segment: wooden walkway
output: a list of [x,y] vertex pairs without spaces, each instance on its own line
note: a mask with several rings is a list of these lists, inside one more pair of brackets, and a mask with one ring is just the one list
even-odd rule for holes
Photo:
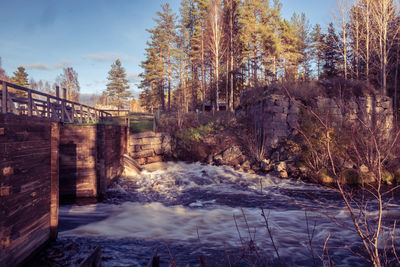
[[10,114],[23,115],[31,117],[36,117],[47,118],[53,121],[67,123],[95,123],[103,121],[110,120],[112,117],[110,113],[85,105],[67,100],[65,99],[66,92],[63,88],[63,98],[59,97],[59,87],[56,88],[56,96],[54,96],[10,83],[5,81],[0,80],[1,86],[0,96],[1,100],[0,105],[0,112],[3,114]]

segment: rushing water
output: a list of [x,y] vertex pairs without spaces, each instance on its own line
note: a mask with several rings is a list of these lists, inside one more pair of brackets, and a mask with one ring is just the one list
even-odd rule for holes
[[[316,185],[305,184],[297,181],[277,179],[273,177],[239,173],[228,167],[218,167],[199,164],[175,163],[170,162],[148,166],[141,174],[122,178],[110,187],[107,193],[107,199],[101,203],[79,206],[61,206],[60,211],[60,228],[59,241],[51,248],[61,254],[59,261],[67,262],[68,254],[77,253],[77,246],[89,248],[94,245],[101,245],[103,253],[103,266],[145,266],[157,248],[163,266],[168,266],[172,257],[178,266],[200,266],[200,255],[205,259],[207,266],[250,266],[275,265],[280,266],[266,226],[267,222],[281,259],[288,266],[313,266],[313,253],[318,266],[322,264],[318,257],[323,255],[323,246],[328,237],[327,245],[329,254],[336,266],[366,266],[364,262],[342,247],[346,244],[355,251],[359,251],[360,241],[354,232],[337,224],[343,223],[351,226],[348,214],[340,197],[336,192]],[[399,201],[390,203],[391,217],[400,217]],[[313,252],[310,249],[309,236],[313,236],[312,240]],[[265,218],[261,216],[263,207]]]

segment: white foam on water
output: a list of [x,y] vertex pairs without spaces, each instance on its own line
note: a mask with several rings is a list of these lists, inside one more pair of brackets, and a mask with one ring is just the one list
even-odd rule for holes
[[[101,203],[84,206],[65,206],[60,209],[60,217],[78,221],[82,218],[83,223],[74,229],[60,232],[60,238],[89,237],[112,239],[130,239],[160,242],[169,242],[194,244],[222,250],[226,247],[241,247],[252,238],[259,248],[273,251],[270,239],[261,210],[256,204],[240,209],[241,200],[250,200],[256,197],[269,199],[271,206],[266,206],[265,213],[281,256],[293,259],[309,259],[308,234],[316,223],[313,243],[316,248],[321,248],[326,238],[330,236],[329,244],[335,247],[359,244],[359,238],[353,231],[337,225],[329,218],[334,218],[340,222],[351,226],[348,213],[340,199],[334,199],[322,204],[304,197],[303,192],[308,192],[312,195],[323,192],[332,193],[331,190],[318,186],[290,180],[283,180],[268,176],[239,173],[229,167],[223,166],[219,167],[204,165],[199,163],[191,164],[180,162],[146,166],[142,173],[122,178],[109,190],[109,194],[118,193],[125,195],[137,194],[139,201],[135,202],[128,200],[119,202],[119,204]],[[332,254],[339,258],[346,257],[344,265],[355,259],[344,249],[335,249]],[[219,197],[231,197],[238,200],[222,206]],[[196,199],[197,195],[205,192],[216,198],[210,199]],[[167,201],[162,203],[152,197],[160,197],[164,200],[174,199],[174,205]],[[193,199],[186,204],[180,203],[182,196]],[[96,222],[83,219],[92,216],[99,218]],[[309,224],[308,230],[305,215],[306,208]],[[391,209],[400,207],[396,204],[391,204]],[[286,195],[288,191],[296,195]],[[395,215],[399,212],[391,212]]]
[[[72,207],[71,211],[63,209],[62,213],[82,214],[84,216],[91,216],[91,211],[97,214],[103,213],[105,219],[100,221],[87,224],[72,230],[60,232],[60,238],[77,237],[91,237],[111,239],[119,239],[130,238],[139,240],[169,242],[185,242],[222,250],[226,247],[240,247],[250,241],[250,239],[254,239],[259,248],[272,248],[261,212],[259,208],[242,209],[246,217],[246,222],[241,209],[222,206],[215,206],[207,208],[196,209],[180,206],[167,206],[155,202],[146,204],[126,202],[120,205],[96,204],[96,209],[90,211],[84,207]],[[273,211],[266,211],[275,241],[283,257],[309,257],[307,234],[304,211]],[[314,242],[320,245],[330,232],[335,232],[336,237],[331,239],[355,236],[352,232],[341,229],[338,233],[336,226],[326,220],[323,225],[324,231],[319,231],[319,226]],[[318,214],[309,214],[309,218],[315,218]],[[238,226],[239,232],[236,227],[235,219]]]

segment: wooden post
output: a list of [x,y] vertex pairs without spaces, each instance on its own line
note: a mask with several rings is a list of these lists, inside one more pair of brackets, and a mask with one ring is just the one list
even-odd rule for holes
[[61,102],[61,122],[65,122],[65,108],[66,110],[65,105],[65,99],[62,99]]
[[50,120],[52,116],[51,115],[51,104],[49,95],[47,95],[47,116]]
[[60,91],[59,93],[60,89],[59,91],[59,86],[56,86],[56,97],[59,98],[59,97]]
[[50,210],[50,239],[54,241],[57,239],[58,233],[58,228],[59,206],[59,140],[60,136],[59,133],[60,131],[58,123],[51,123],[51,175]]
[[28,101],[27,105],[28,109],[28,116],[31,117],[32,117],[32,93],[30,89],[28,92]]
[[83,118],[84,120],[83,114],[83,110],[82,105],[79,105],[80,111],[80,123],[83,123]]
[[7,97],[8,95],[6,82],[4,80],[2,83],[2,113],[5,114],[7,113]]

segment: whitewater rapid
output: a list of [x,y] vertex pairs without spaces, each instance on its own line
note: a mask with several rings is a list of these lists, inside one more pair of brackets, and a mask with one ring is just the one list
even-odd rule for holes
[[[337,224],[351,225],[348,214],[339,195],[335,191],[316,185],[311,185],[298,181],[278,179],[270,176],[240,173],[229,167],[204,165],[199,163],[170,162],[149,165],[139,174],[121,178],[111,186],[107,192],[107,199],[101,203],[80,206],[76,205],[60,207],[60,242],[73,242],[97,244],[102,246],[105,258],[103,266],[144,266],[156,248],[164,259],[163,265],[167,267],[171,256],[179,266],[200,266],[199,256],[203,254],[209,266],[219,266],[234,262],[236,266],[247,266],[256,262],[256,266],[264,264],[280,266],[266,224],[266,220],[281,258],[287,265],[300,266],[313,266],[313,257],[326,256],[323,249],[324,243],[328,238],[329,254],[338,266],[365,266],[364,262],[344,248],[345,244],[355,249],[360,245],[358,236],[351,230]],[[398,203],[392,203],[394,211],[400,211]],[[310,236],[312,236],[313,251],[310,250]],[[261,216],[263,208],[265,217]]]

